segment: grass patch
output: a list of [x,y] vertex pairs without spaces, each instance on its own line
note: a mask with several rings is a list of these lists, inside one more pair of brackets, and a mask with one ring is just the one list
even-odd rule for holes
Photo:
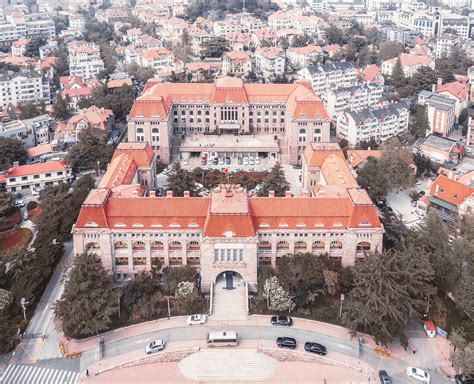
[[15,229],[0,233],[0,256],[2,256],[12,249],[16,247],[20,247],[22,248],[26,246],[32,237],[32,233],[30,229],[26,228],[19,228]]

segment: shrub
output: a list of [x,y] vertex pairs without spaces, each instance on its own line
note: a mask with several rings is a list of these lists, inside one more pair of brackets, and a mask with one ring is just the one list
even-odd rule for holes
[[32,200],[33,201],[29,201],[27,205],[27,211],[30,211],[35,209],[38,205],[38,203],[36,201]]

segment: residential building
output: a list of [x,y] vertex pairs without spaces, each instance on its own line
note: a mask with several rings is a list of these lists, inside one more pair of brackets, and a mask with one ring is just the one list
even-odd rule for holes
[[442,34],[436,38],[436,58],[450,57],[453,47],[460,45],[460,39],[457,35],[451,34]]
[[70,101],[69,104],[70,108],[77,109],[77,105],[79,101],[90,98],[94,87],[101,84],[95,84],[91,82],[87,83],[84,82],[81,77],[77,76],[61,76],[60,79],[61,94],[64,97],[68,96]]
[[11,50],[12,56],[23,56],[26,51],[26,47],[30,40],[26,39],[21,39],[16,41],[11,44]]
[[462,157],[463,152],[464,154],[464,149],[457,141],[449,139],[445,137],[441,137],[433,134],[429,134],[423,141],[420,145],[419,148],[420,153],[427,157],[431,160],[435,162],[440,164],[449,163],[457,164]]
[[137,54],[137,62],[140,66],[151,68],[158,72],[164,71],[172,69],[174,65],[175,57],[173,53],[169,50],[165,48],[161,48],[157,49],[150,49]]
[[381,102],[383,94],[383,86],[373,83],[367,82],[351,87],[342,87],[331,90],[327,93],[326,108],[330,117],[334,119],[339,115],[346,110],[350,110],[353,111],[373,106]]
[[435,91],[437,94],[445,96],[452,99],[456,102],[455,106],[455,110],[456,122],[459,118],[460,114],[468,105],[469,96],[468,91],[468,86],[464,83],[456,81],[444,84],[441,85],[442,79],[438,79],[438,83],[435,87]]
[[[245,83],[238,77],[218,78],[215,83],[163,83],[153,79],[149,80],[141,96],[136,99],[129,115],[128,124],[128,141],[149,142],[161,161],[167,164],[170,160],[171,144],[174,135],[191,136],[181,143],[180,149],[181,154],[207,155],[211,157],[255,157],[260,156],[272,158],[283,163],[294,164],[298,162],[307,144],[312,141],[329,142],[329,119],[323,104],[310,88],[308,84],[255,84]],[[214,131],[217,135],[203,135]]]
[[46,59],[58,48],[58,44],[56,40],[49,40],[46,44],[39,47],[39,55],[41,60],[45,60]]
[[299,69],[304,68],[322,61],[323,55],[323,49],[318,45],[310,45],[303,47],[292,47],[287,49],[286,54],[287,58],[290,63],[295,69]]
[[[417,71],[421,67],[425,66],[429,67],[434,70],[435,66],[435,62],[431,59],[427,57],[409,54],[401,53],[399,57],[405,76],[409,78],[413,76]],[[382,62],[381,70],[384,75],[391,75],[394,67],[397,61],[397,58],[393,58]]]
[[233,74],[240,77],[245,76],[252,70],[251,62],[249,54],[243,51],[230,51],[232,52],[227,52],[223,55],[222,68],[222,73],[225,75]]
[[[245,189],[237,185],[221,185],[213,189],[209,197],[191,197],[185,192],[184,197],[173,197],[170,191],[164,198],[155,197],[152,190],[146,198],[137,182],[133,168],[123,163],[124,157],[110,165],[105,177],[115,180],[115,185],[100,186],[90,192],[83,205],[73,231],[74,253],[93,252],[99,256],[105,269],[119,280],[129,280],[141,271],[150,271],[155,261],[159,261],[164,267],[195,266],[201,275],[201,290],[207,292],[223,272],[232,271],[248,284],[249,291],[257,290],[257,266],[276,267],[277,259],[288,254],[311,252],[316,255],[326,253],[335,261],[345,266],[351,265],[365,257],[365,253],[381,250],[384,230],[373,205],[364,190],[331,186],[321,187],[319,193],[310,197],[306,194],[301,197],[275,197],[271,191],[269,197],[250,197]],[[126,176],[112,177],[120,162],[127,171]]]
[[346,62],[337,62],[335,63],[320,65],[315,65],[301,69],[298,73],[299,77],[306,80],[311,81],[315,93],[325,101],[329,91],[341,87],[349,87],[354,86],[358,83],[356,70],[352,63]]
[[138,55],[143,52],[155,49],[159,49],[163,48],[161,40],[145,35],[138,41],[134,44],[131,44],[125,47],[124,52],[124,64],[130,64],[134,62],[138,62]]
[[28,190],[32,188],[37,188],[41,189],[48,186],[58,185],[60,183],[67,183],[73,180],[72,170],[68,167],[64,161],[52,161],[54,162],[49,162],[25,165],[16,165],[11,168],[3,175],[6,185],[6,190],[10,192],[18,192],[24,190]]
[[369,64],[364,68],[359,69],[357,72],[357,77],[363,82],[371,82],[382,86],[383,88],[385,81],[384,77],[382,74],[379,67],[377,65],[373,64]]
[[85,80],[95,77],[97,74],[104,70],[104,63],[100,56],[100,50],[99,46],[91,42],[79,41],[75,40],[68,44],[70,76],[78,76]]
[[212,36],[212,34],[202,29],[195,26],[193,26],[188,29],[189,42],[191,46],[191,48],[194,54],[200,56],[202,52],[203,48],[203,43],[209,40]]
[[265,79],[269,79],[274,77],[283,75],[285,70],[285,52],[282,48],[272,47],[270,48],[261,48],[255,51],[255,70],[262,74]]
[[47,77],[43,75],[41,71],[27,70],[22,70],[18,72],[9,72],[5,74],[0,74],[0,105],[5,105],[11,103],[15,105],[21,102],[32,102],[34,103],[42,100],[48,104],[51,102],[49,81]]
[[372,138],[378,142],[383,142],[399,134],[406,132],[409,121],[409,107],[407,103],[403,102],[398,103],[392,103],[380,108],[371,107],[356,111],[346,111],[338,117],[337,124],[337,135],[339,139],[346,139],[352,147],[363,141],[368,141]]
[[468,129],[466,137],[466,146],[469,147],[470,151],[474,149],[474,119],[471,118],[473,117],[469,117],[468,120]]
[[444,137],[448,136],[452,129],[453,129],[456,118],[456,100],[446,96],[428,91],[420,91],[418,98],[418,104],[426,106],[430,128],[430,132]]
[[49,38],[55,38],[56,36],[54,22],[47,13],[32,13],[30,14],[24,14],[19,17],[11,15],[4,16],[0,15],[0,46],[8,46],[13,42],[20,39]]

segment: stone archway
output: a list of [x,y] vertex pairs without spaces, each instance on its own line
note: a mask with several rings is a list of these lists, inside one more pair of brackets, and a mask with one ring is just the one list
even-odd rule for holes
[[216,284],[216,290],[217,287],[228,290],[232,290],[243,285],[244,281],[242,275],[235,271],[230,270],[221,272],[217,275],[215,280]]

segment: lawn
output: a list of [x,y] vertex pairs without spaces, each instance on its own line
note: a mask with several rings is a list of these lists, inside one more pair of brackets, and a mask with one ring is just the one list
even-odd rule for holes
[[26,246],[32,237],[32,233],[30,229],[26,228],[17,228],[1,233],[0,234],[0,256],[4,255],[10,250],[18,246],[22,248]]

